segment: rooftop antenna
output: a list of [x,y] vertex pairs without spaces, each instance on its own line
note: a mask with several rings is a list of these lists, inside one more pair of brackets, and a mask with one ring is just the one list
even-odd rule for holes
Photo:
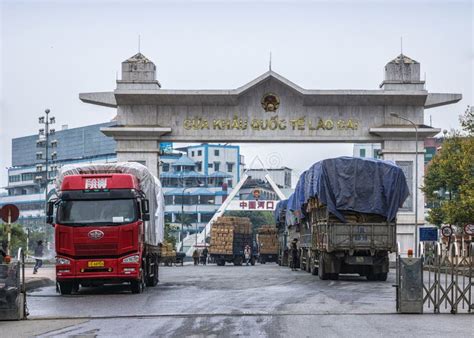
[[138,35],[138,53],[140,53],[140,35]]
[[432,127],[432,115],[430,115],[430,127]]
[[272,69],[272,54],[270,50],[269,59],[269,71],[273,70]]
[[401,35],[400,40],[400,47],[401,55],[403,55],[403,38]]

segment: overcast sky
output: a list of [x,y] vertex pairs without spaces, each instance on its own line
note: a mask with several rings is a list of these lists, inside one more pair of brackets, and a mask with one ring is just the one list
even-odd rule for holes
[[[403,53],[420,62],[422,74],[426,73],[427,89],[431,92],[463,93],[463,100],[456,104],[425,111],[425,123],[429,124],[431,115],[434,127],[450,129],[458,127],[458,117],[473,100],[473,10],[471,1],[232,1],[141,1],[1,1],[1,13],[0,152],[0,186],[6,186],[6,167],[11,165],[11,138],[37,133],[37,117],[48,107],[60,125],[68,124],[70,128],[108,121],[115,115],[115,110],[81,103],[78,98],[79,92],[113,91],[121,62],[137,52],[137,39],[141,35],[141,51],[157,65],[157,78],[165,89],[231,89],[241,86],[267,71],[270,50],[273,56],[272,69],[305,89],[377,89],[382,80],[384,65],[400,53],[400,37],[403,36]],[[352,154],[352,144],[320,145],[247,145],[241,146],[248,163],[258,152],[266,164],[274,166],[285,165],[303,171],[313,162],[322,158]]]

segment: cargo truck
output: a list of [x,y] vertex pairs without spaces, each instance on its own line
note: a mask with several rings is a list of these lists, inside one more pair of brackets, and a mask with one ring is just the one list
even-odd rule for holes
[[226,262],[232,263],[237,266],[242,265],[245,260],[244,251],[246,246],[251,247],[251,257],[250,261],[251,265],[255,265],[257,252],[253,238],[252,231],[252,225],[249,219],[244,217],[220,217],[212,224],[211,231],[211,238],[209,251],[211,260],[220,266],[224,266]]
[[275,226],[269,225],[263,225],[257,230],[256,239],[258,247],[258,263],[264,264],[267,262],[278,262],[278,250],[279,246],[278,242],[277,229]]
[[298,238],[300,268],[319,276],[322,280],[339,278],[339,274],[356,273],[370,280],[386,281],[389,268],[388,253],[397,251],[396,232],[396,214],[409,194],[405,177],[402,169],[390,162],[378,160],[343,157],[319,161],[301,175],[295,190],[286,203],[286,229],[289,239]]
[[81,286],[96,286],[106,284],[129,283],[132,293],[141,293],[146,286],[155,286],[158,282],[158,276],[160,249],[164,233],[164,200],[160,182],[146,167],[138,163],[116,163],[114,164],[80,165],[67,165],[61,168],[56,180],[57,198],[48,203],[48,221],[55,229],[56,265],[56,278],[61,294],[70,294]]

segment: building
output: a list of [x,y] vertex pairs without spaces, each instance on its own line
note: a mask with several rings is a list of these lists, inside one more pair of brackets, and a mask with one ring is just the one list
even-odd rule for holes
[[240,153],[240,146],[206,144],[177,148],[178,152],[160,156],[159,171],[165,197],[165,219],[167,223],[186,226],[185,231],[190,232],[200,231],[206,225],[240,179],[243,166],[243,157]]
[[269,174],[271,178],[279,188],[287,189],[291,188],[292,184],[292,169],[287,167],[280,167],[282,168],[259,169],[249,169],[246,173],[253,179],[261,180],[265,180],[265,175]]
[[[19,223],[28,228],[35,230],[42,229],[45,225],[45,185],[41,183],[46,174],[40,154],[43,150],[37,148],[38,134],[12,139],[12,165],[8,170],[8,185],[4,187],[7,191],[7,196],[0,196],[0,206],[6,204],[16,204],[20,210]],[[57,152],[56,160],[49,165],[48,172],[48,177],[50,181],[48,188],[48,198],[55,194],[55,188],[52,180],[56,177],[57,171],[62,165],[80,163],[103,163],[116,162],[117,158],[115,152],[116,142],[102,133],[100,128],[113,126],[115,122],[109,122],[82,127],[69,129],[65,125],[61,131],[56,131],[52,142],[56,141],[57,145],[53,150]]]
[[381,151],[382,147],[380,143],[356,143],[353,147],[353,157],[367,158],[371,158],[378,159],[382,157],[381,155]]

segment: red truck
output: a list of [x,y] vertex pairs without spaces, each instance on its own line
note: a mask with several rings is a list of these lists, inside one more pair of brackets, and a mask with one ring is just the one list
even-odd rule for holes
[[117,163],[99,165],[63,166],[56,179],[58,198],[48,203],[48,222],[55,225],[56,277],[61,294],[70,294],[78,291],[80,286],[96,286],[106,284],[130,283],[132,293],[141,293],[146,286],[155,286],[158,282],[158,274],[160,247],[164,233],[164,200],[160,182],[146,167],[138,163]]

